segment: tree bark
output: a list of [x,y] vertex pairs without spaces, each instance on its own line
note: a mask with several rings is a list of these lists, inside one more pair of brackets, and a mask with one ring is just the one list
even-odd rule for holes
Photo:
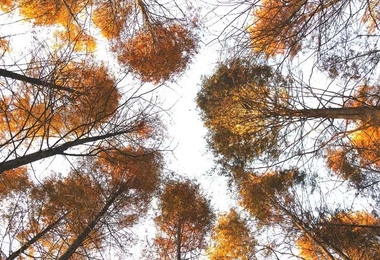
[[344,119],[357,121],[360,120],[370,122],[370,121],[376,123],[380,122],[380,108],[374,107],[365,106],[363,107],[353,107],[331,108],[312,109],[290,110],[285,110],[284,115],[287,116],[293,117],[316,118]]
[[69,141],[60,145],[55,147],[42,150],[29,154],[19,157],[0,163],[0,174],[8,170],[17,168],[24,165],[46,158],[56,155],[64,153],[68,149],[80,145],[91,142],[102,140],[124,134],[129,132],[129,129],[124,131],[120,131],[97,136],[83,138],[81,139],[77,139],[73,141]]
[[61,86],[51,83],[35,78],[30,77],[12,72],[7,70],[1,69],[0,70],[0,76],[20,81],[27,83],[38,85],[43,87],[47,87],[53,89],[63,91],[61,90],[71,93],[73,93],[78,92],[74,89],[73,89]]
[[182,232],[181,229],[181,223],[179,222],[177,227],[176,234],[176,260],[181,260],[181,232]]

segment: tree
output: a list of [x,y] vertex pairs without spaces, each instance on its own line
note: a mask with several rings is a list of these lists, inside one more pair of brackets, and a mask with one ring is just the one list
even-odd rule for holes
[[32,189],[30,194],[31,202],[34,207],[34,213],[24,229],[18,232],[17,237],[23,246],[18,250],[9,255],[9,260],[24,254],[37,257],[67,259],[72,257],[89,258],[95,254],[102,254],[101,249],[113,240],[112,245],[124,245],[123,250],[129,245],[132,236],[127,228],[132,226],[146,212],[151,198],[158,184],[162,166],[161,155],[156,152],[131,148],[117,152],[101,153],[95,160],[90,158],[82,162],[77,169],[70,172],[66,178],[51,177]]
[[187,181],[181,182],[173,181],[166,184],[164,191],[160,197],[159,214],[155,219],[158,230],[158,234],[154,240],[154,244],[157,249],[157,254],[160,259],[175,259],[180,260],[189,257],[195,257],[199,251],[203,249],[207,246],[206,239],[206,234],[211,230],[213,218],[214,217],[209,203],[200,192],[199,186]]
[[[298,195],[295,188],[305,181],[305,175],[295,169],[290,170],[284,170],[277,172],[270,172],[263,175],[258,175],[254,173],[245,176],[245,179],[239,183],[240,203],[257,221],[258,228],[275,228],[271,232],[276,232],[277,238],[266,245],[260,245],[267,250],[280,255],[287,254],[294,254],[291,249],[300,243],[299,237],[303,237],[305,241],[313,244],[316,251],[323,255],[325,259],[334,260],[336,255],[342,259],[349,260],[350,258],[346,251],[345,245],[339,243],[339,239],[329,239],[327,233],[331,234],[331,230],[326,228],[326,233],[320,232],[320,223],[323,223],[327,215],[326,208],[323,210],[316,208],[309,210],[303,208],[304,204],[302,201],[297,201]],[[358,239],[355,244],[360,244],[362,240]],[[306,251],[310,249],[308,246],[304,246]],[[280,231],[285,232],[280,236]],[[276,241],[280,241],[279,245]]]
[[[269,160],[286,160],[309,153],[315,153],[338,138],[340,134],[337,129],[350,126],[353,121],[357,125],[350,132],[358,131],[363,127],[376,126],[379,121],[379,112],[377,104],[370,104],[362,103],[356,106],[343,105],[329,108],[318,108],[309,107],[307,99],[299,98],[297,83],[290,77],[285,77],[268,66],[253,63],[248,60],[237,59],[225,64],[221,64],[213,75],[205,78],[197,99],[198,106],[202,109],[202,116],[209,131],[209,144],[215,154],[220,156],[222,164],[236,166],[262,158],[265,163]],[[307,147],[304,141],[308,136],[312,136],[316,141],[313,147]],[[346,105],[359,99],[354,95],[345,100]],[[316,126],[311,128],[305,123],[314,121]]]
[[[318,234],[323,237],[325,245],[333,244],[337,245],[347,255],[348,259],[375,259],[379,257],[380,251],[379,252],[380,246],[377,236],[380,231],[379,220],[372,215],[366,212],[340,212],[332,216],[328,219],[324,219],[317,227]],[[299,248],[302,256],[308,259],[326,259],[326,255],[316,247],[314,242],[302,235],[297,242]]]
[[251,235],[246,220],[241,218],[237,212],[233,208],[226,214],[224,214],[219,217],[218,224],[214,228],[212,238],[215,244],[209,248],[208,253],[210,260],[223,259],[223,260],[234,259],[249,260],[254,259],[256,240]]
[[186,68],[192,57],[196,54],[197,44],[197,39],[190,30],[179,24],[172,24],[166,25],[159,23],[151,25],[146,29],[137,33],[134,37],[126,42],[120,47],[121,51],[118,55],[118,59],[120,63],[130,66],[135,73],[140,75],[143,82],[152,82],[156,84],[172,79],[173,75],[183,72]]

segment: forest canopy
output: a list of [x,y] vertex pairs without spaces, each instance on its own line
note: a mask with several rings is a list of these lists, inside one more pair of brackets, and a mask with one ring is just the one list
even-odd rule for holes
[[[358,259],[379,259],[380,173],[380,93],[379,76],[380,5],[378,1],[278,0],[188,2],[184,1],[109,0],[101,1],[63,0],[56,1],[0,0],[0,203],[0,259],[7,259],[210,259]],[[186,161],[177,160],[178,148],[186,151]],[[190,147],[203,139],[208,147]],[[213,165],[206,170],[199,157]],[[207,132],[197,131],[197,123],[203,124]],[[174,126],[187,123],[180,134]],[[185,107],[178,118],[176,109]]]

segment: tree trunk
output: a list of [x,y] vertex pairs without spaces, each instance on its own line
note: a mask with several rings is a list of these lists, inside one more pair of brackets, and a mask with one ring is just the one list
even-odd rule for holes
[[90,233],[95,227],[96,225],[100,220],[107,212],[110,207],[121,194],[126,191],[126,189],[124,185],[123,187],[119,188],[107,202],[94,218],[84,229],[76,238],[69,247],[63,255],[58,258],[60,260],[69,260],[70,258],[75,252],[83,243]]
[[17,250],[5,259],[7,260],[12,260],[16,258],[22,254],[27,248],[37,241],[43,236],[56,226],[67,214],[65,214],[49,225],[39,233],[32,238],[28,241],[22,246]]
[[182,241],[181,234],[181,223],[179,222],[177,227],[176,234],[176,260],[181,260],[181,239]]
[[0,76],[24,82],[24,83],[28,83],[41,86],[46,87],[57,90],[64,91],[71,93],[78,92],[74,89],[64,87],[51,83],[38,79],[19,74],[7,70],[1,69],[0,70]]
[[292,117],[317,118],[344,119],[357,121],[360,120],[368,122],[379,123],[380,121],[380,108],[374,107],[365,106],[363,107],[353,107],[331,108],[312,109],[290,110],[285,110],[283,115]]
[[102,140],[130,132],[129,130],[123,131],[115,132],[97,136],[82,138],[84,139],[77,139],[73,141],[69,141],[60,145],[55,147],[42,150],[29,154],[19,157],[0,163],[0,174],[8,170],[17,168],[24,165],[37,161],[41,159],[47,158],[55,155],[62,154],[68,149],[76,146],[91,142]]
[[284,207],[278,203],[271,199],[273,203],[279,207],[287,216],[291,218],[296,227],[300,229],[306,236],[314,242],[317,246],[326,256],[329,260],[335,260],[335,259],[332,254],[328,251],[321,241],[328,245],[333,251],[343,259],[346,260],[351,260],[351,259],[332,243],[328,243],[322,238],[310,231],[305,225],[303,221],[302,221],[296,216]]

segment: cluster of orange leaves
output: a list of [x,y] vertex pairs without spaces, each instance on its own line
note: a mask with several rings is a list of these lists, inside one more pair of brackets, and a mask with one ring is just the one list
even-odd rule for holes
[[178,24],[174,24],[167,26],[160,24],[156,24],[137,33],[135,37],[127,41],[121,49],[122,50],[117,59],[123,64],[127,65],[136,73],[140,76],[142,81],[147,82],[152,82],[156,84],[171,79],[173,75],[183,72],[186,68],[192,57],[195,55],[197,47],[197,39],[188,29]]

